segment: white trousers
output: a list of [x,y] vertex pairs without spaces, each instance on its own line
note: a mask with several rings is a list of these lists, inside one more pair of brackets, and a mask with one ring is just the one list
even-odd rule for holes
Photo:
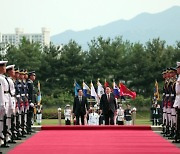
[[126,125],[132,125],[132,120],[128,121],[126,121]]
[[42,114],[36,114],[37,119],[37,123],[41,124],[42,120]]

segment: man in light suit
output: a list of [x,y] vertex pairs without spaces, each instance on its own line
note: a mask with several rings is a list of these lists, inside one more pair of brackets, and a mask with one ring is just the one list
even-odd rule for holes
[[105,121],[105,125],[110,125],[108,124],[114,125],[114,115],[117,114],[117,107],[115,98],[113,93],[111,93],[111,91],[110,87],[106,87],[105,95],[104,93],[101,97],[100,104],[100,112],[103,112],[104,117]]
[[75,96],[74,101],[73,108],[73,112],[76,117],[76,125],[79,125],[79,118],[81,118],[81,124],[84,125],[84,118],[89,109],[89,105],[86,97],[82,95],[84,94],[83,93],[82,89],[79,89],[78,92],[78,96]]

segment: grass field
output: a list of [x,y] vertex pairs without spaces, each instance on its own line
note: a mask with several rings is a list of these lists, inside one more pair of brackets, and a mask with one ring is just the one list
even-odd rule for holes
[[[150,117],[150,113],[147,111],[139,111],[138,113],[137,111],[135,124],[138,125],[151,125]],[[59,123],[58,119],[43,119],[42,121],[42,125],[59,125]],[[61,125],[64,125],[65,124],[64,119],[61,120]]]
[[[42,125],[59,125],[59,123],[58,119],[43,119],[42,121]],[[135,124],[138,125],[151,125],[151,123],[149,119],[136,119]],[[64,125],[65,123],[63,118],[61,121],[61,125]],[[35,125],[37,125],[36,123]]]

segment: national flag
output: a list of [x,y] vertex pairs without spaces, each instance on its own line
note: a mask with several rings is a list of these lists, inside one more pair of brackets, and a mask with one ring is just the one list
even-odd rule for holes
[[40,82],[38,80],[38,92],[37,101],[40,105],[41,101],[41,95],[40,86]]
[[106,80],[105,78],[104,87],[104,88],[109,87],[109,84]]
[[79,95],[78,94],[78,90],[81,89],[80,85],[75,81],[74,86],[74,88],[75,96]]
[[115,98],[119,98],[120,96],[120,90],[118,86],[116,84],[114,80],[113,82],[113,93],[115,97]]
[[83,82],[83,92],[84,96],[89,97],[90,97],[90,89],[84,81]]
[[99,79],[97,83],[98,88],[97,89],[97,93],[99,97],[99,99],[102,95],[103,93],[104,95],[104,89],[102,85],[99,81]]
[[156,79],[155,83],[154,92],[154,99],[155,97],[157,101],[158,100],[160,99],[159,92],[158,83]]
[[95,98],[96,102],[99,103],[99,99],[96,92],[93,84],[91,80],[91,96]]
[[120,96],[129,96],[133,99],[137,98],[136,97],[136,92],[134,92],[128,89],[124,84],[120,83],[119,85],[120,91]]

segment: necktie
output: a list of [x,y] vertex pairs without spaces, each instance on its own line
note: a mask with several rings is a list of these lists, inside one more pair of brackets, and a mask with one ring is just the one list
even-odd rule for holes
[[108,101],[110,101],[110,94],[108,94]]
[[82,102],[82,97],[80,95],[79,100],[79,102]]

